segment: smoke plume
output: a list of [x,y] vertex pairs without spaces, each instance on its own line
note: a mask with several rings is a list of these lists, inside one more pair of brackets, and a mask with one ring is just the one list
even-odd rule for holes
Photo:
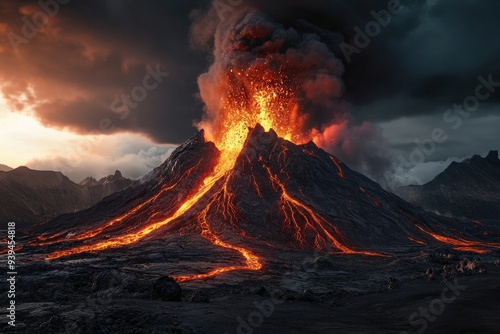
[[[251,117],[245,117],[246,126],[253,127],[252,122],[267,122],[255,108],[269,108],[274,115],[269,124],[281,136],[298,143],[304,143],[311,140],[321,147],[342,159],[353,168],[377,179],[390,164],[386,156],[384,139],[378,130],[366,122],[360,125],[352,124],[349,113],[349,104],[344,98],[345,86],[343,82],[344,64],[334,53],[336,47],[327,36],[335,36],[335,32],[315,26],[314,31],[309,28],[314,25],[302,19],[292,23],[282,23],[247,3],[223,12],[225,16],[221,16],[221,9],[214,6],[206,13],[197,12],[193,14],[195,20],[192,30],[194,44],[206,50],[211,46],[213,61],[208,71],[198,78],[201,98],[205,104],[205,115],[196,127],[205,129],[209,140],[217,141],[218,135],[234,125],[230,120],[240,117],[240,113],[256,114]],[[266,102],[261,102],[261,92],[266,92],[263,98]]]

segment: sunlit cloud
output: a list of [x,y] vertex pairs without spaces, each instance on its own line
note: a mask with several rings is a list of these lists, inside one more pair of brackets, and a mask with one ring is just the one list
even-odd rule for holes
[[77,182],[88,176],[100,177],[111,174],[117,169],[121,170],[126,177],[137,178],[159,165],[171,152],[174,146],[154,144],[143,135],[120,133],[109,135],[90,136],[75,134],[71,132],[45,127],[29,114],[29,108],[24,112],[12,112],[11,108],[0,95],[0,162],[15,168],[22,165],[41,170],[56,170],[62,172],[73,180]]

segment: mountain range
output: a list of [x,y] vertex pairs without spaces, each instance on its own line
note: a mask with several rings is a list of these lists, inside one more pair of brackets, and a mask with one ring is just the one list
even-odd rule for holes
[[130,185],[132,181],[123,177],[118,170],[115,174],[103,178],[98,181],[92,178],[87,178],[78,185],[60,172],[32,170],[24,166],[7,171],[0,171],[0,215],[0,222],[14,221],[20,226],[27,226],[48,221],[64,213],[76,212],[87,208],[99,202],[105,197],[113,193],[124,189]]
[[407,201],[419,206],[426,210],[445,216],[478,220],[493,220],[500,221],[500,162],[497,151],[490,151],[486,158],[477,155],[460,162],[453,162],[441,173],[429,182],[423,185],[413,185],[399,188],[397,194]]

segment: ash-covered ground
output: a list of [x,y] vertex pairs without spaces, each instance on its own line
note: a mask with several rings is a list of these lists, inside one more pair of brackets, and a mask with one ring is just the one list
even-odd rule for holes
[[[500,259],[498,250],[482,255],[458,252],[449,248],[405,247],[390,250],[391,256],[383,257],[324,253],[261,247],[255,252],[260,256],[267,252],[263,268],[259,271],[236,270],[207,279],[183,282],[178,286],[165,276],[171,276],[206,272],[214,268],[241,264],[243,260],[239,254],[213,245],[196,234],[169,236],[99,253],[84,253],[50,261],[39,259],[44,249],[26,247],[17,256],[19,263],[16,287],[16,327],[8,326],[7,307],[1,309],[1,333],[278,333],[500,333]],[[2,291],[8,291],[8,284],[4,279],[0,286]],[[7,305],[6,295],[2,294],[2,305]]]

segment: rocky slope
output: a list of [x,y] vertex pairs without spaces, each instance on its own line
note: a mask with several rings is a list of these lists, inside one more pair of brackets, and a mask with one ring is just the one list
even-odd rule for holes
[[500,220],[500,161],[498,157],[498,151],[491,151],[485,158],[476,155],[461,162],[454,162],[444,171],[428,183],[421,186],[409,186],[400,188],[397,193],[406,200],[425,209],[445,216],[465,218],[476,220]]
[[132,181],[123,177],[119,171],[98,181],[94,184],[75,184],[60,172],[32,170],[26,167],[21,167],[5,172],[0,172],[0,222],[14,221],[20,226],[28,226],[49,220],[64,213],[77,212],[92,206],[111,194],[124,189],[130,185]]

